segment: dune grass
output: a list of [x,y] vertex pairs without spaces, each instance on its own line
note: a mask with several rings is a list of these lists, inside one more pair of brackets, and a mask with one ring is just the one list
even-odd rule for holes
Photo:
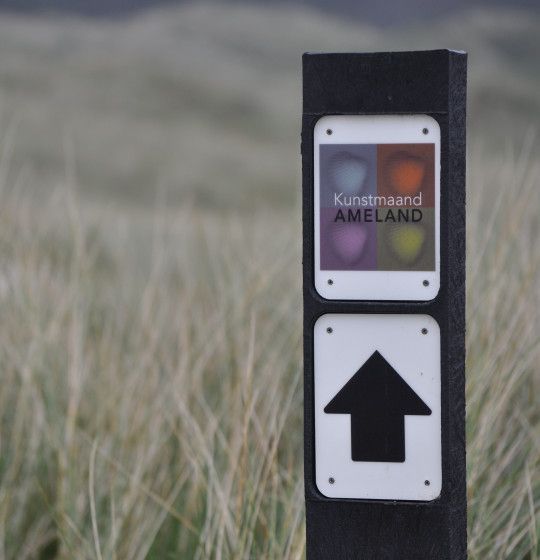
[[519,150],[508,150],[507,156],[497,160],[473,161],[469,191],[471,195],[468,215],[469,235],[467,398],[469,529],[471,558],[537,558],[539,554],[540,462],[540,368],[539,364],[540,320],[540,253],[538,249],[540,196],[538,185],[540,168],[537,161],[533,160],[534,145],[530,135]]
[[[298,212],[257,210],[251,213],[206,212],[185,206],[175,209],[158,202],[155,209],[135,212],[79,202],[69,176],[67,184],[39,204],[23,184],[2,190],[0,209],[0,308],[2,319],[0,342],[0,559],[195,559],[302,558],[305,551],[302,468],[300,236]],[[469,208],[468,345],[468,411],[469,531],[471,560],[539,558],[538,513],[540,509],[539,339],[540,255],[538,248],[540,195],[538,165],[534,162],[531,142],[494,161],[477,149],[471,159]]]

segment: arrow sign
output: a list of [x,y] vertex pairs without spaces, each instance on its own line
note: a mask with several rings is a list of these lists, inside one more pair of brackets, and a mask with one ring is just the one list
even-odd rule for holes
[[427,416],[431,415],[431,410],[419,397],[380,353],[376,350],[371,356],[325,407],[324,412],[330,414],[349,414],[351,418],[351,445],[353,461],[376,462],[405,462],[405,438],[404,415],[418,415]]

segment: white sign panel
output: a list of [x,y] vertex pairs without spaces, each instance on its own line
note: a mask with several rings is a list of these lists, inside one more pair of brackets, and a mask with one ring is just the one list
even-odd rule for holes
[[370,116],[343,115],[322,117],[317,123],[314,132],[314,192],[315,286],[318,293],[326,299],[355,300],[430,300],[436,297],[440,286],[440,127],[434,119],[425,115],[374,115]]
[[429,501],[440,496],[442,481],[441,436],[441,358],[439,325],[432,317],[425,315],[406,315],[326,314],[319,318],[314,327],[315,447],[316,485],[325,497],[338,498]]

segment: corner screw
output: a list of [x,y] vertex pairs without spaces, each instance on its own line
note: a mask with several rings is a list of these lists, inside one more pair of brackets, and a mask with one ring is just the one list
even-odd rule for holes
[[334,484],[335,483],[335,479],[333,477],[329,477],[328,481],[330,484]]
[[428,280],[424,280],[423,282],[423,286],[428,287],[430,283],[429,282]]
[[424,135],[427,135],[429,132],[428,128],[423,128],[422,132],[423,132]]
[[333,281],[332,279],[328,279],[327,283],[330,285],[333,285]]
[[327,135],[332,135],[333,132],[332,129],[327,129],[326,132]]
[[425,335],[428,333],[428,329],[426,328],[422,328],[421,332],[424,336]]
[[425,480],[424,482],[425,486],[430,486],[430,482],[429,480]]
[[326,330],[328,334],[331,334],[333,331],[332,327],[328,327]]

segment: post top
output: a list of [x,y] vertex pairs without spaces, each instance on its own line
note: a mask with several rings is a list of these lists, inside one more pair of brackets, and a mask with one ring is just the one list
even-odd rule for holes
[[456,66],[465,65],[467,54],[462,51],[442,49],[423,51],[403,51],[360,53],[304,53],[303,58],[303,86],[304,114],[325,114],[444,113],[448,111],[448,100],[454,86],[451,75]]

